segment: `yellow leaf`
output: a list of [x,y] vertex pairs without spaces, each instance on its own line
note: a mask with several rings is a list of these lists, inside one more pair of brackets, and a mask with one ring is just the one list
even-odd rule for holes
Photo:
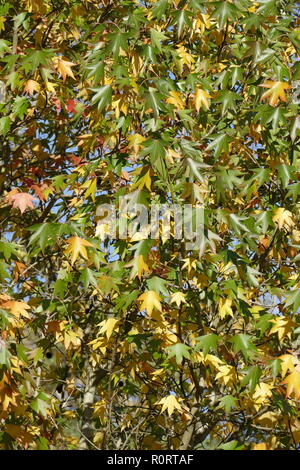
[[146,140],[142,135],[138,134],[133,134],[129,136],[127,140],[128,140],[128,146],[129,148],[133,148],[134,154],[136,155],[140,149],[142,142]]
[[174,105],[177,110],[183,110],[185,107],[184,103],[179,92],[173,91],[172,90],[169,94],[169,96],[166,100],[166,102]]
[[267,444],[265,443],[257,443],[259,444],[255,444],[253,447],[253,450],[267,450]]
[[280,230],[283,227],[287,229],[293,228],[292,227],[296,224],[293,220],[293,214],[289,211],[285,209],[281,207],[277,209],[276,210],[272,218],[273,222],[277,224]]
[[127,116],[128,108],[126,101],[126,96],[124,95],[115,95],[112,101],[112,108],[115,109],[116,117],[118,120],[120,116],[120,112]]
[[300,398],[300,372],[299,370],[295,370],[281,383],[283,384],[287,384],[287,391],[286,396],[288,397],[292,394],[294,394],[295,398],[298,399]]
[[195,61],[194,56],[189,53],[188,53],[186,48],[184,46],[180,45],[177,49],[178,54],[182,63],[182,65],[186,65],[189,69],[191,66]]
[[282,355],[278,358],[281,360],[282,378],[284,378],[287,372],[288,371],[293,372],[295,368],[295,364],[298,364],[298,361],[296,357],[290,354],[284,354],[286,355]]
[[181,269],[184,270],[186,268],[188,269],[188,273],[190,273],[192,269],[196,269],[197,268],[197,264],[198,260],[196,259],[189,258],[185,258],[184,260],[183,258],[184,263]]
[[3,308],[10,311],[16,318],[20,318],[20,316],[30,319],[30,314],[26,311],[30,309],[30,306],[24,302],[11,300],[6,301],[3,305],[2,303],[2,308]]
[[274,428],[280,417],[280,414],[276,414],[275,412],[270,411],[265,413],[264,413],[260,416],[257,417],[255,421],[255,424],[259,424],[261,426],[265,427]]
[[56,94],[55,93],[55,86],[58,86],[54,83],[48,82],[45,82],[46,90],[50,93]]
[[146,174],[139,178],[139,180],[132,185],[132,188],[138,187],[139,190],[142,190],[144,186],[150,191],[151,191],[151,181],[150,170],[148,170],[148,172]]
[[160,302],[160,298],[156,292],[151,290],[149,290],[141,295],[138,299],[143,301],[140,307],[140,311],[146,309],[147,313],[151,316],[153,309],[155,308],[161,312],[162,310],[161,304]]
[[232,299],[228,298],[225,299],[221,298],[219,302],[219,314],[221,319],[226,318],[224,317],[228,315],[232,317],[233,317],[233,312],[231,307],[232,303]]
[[206,107],[204,108],[209,109],[209,103],[208,99],[212,97],[204,90],[199,88],[197,88],[195,95],[195,100],[194,98],[196,110],[199,112],[201,106]]
[[177,306],[180,307],[181,303],[186,303],[185,296],[185,294],[181,292],[174,292],[170,297],[170,302],[172,303],[176,303]]
[[71,264],[75,264],[74,263],[78,257],[79,253],[84,259],[88,259],[87,252],[85,247],[92,247],[93,245],[89,242],[77,236],[75,236],[68,239],[67,242],[69,245],[65,252],[67,254],[72,253]]
[[237,378],[235,368],[232,366],[227,365],[223,365],[219,367],[219,371],[214,379],[218,380],[225,385],[230,385],[233,383],[235,383]]
[[135,51],[134,53],[133,51],[131,60],[133,73],[134,77],[138,77],[141,70],[144,64],[142,57],[140,57]]
[[143,255],[139,255],[135,257],[130,261],[130,262],[125,265],[125,267],[132,267],[132,270],[130,275],[130,279],[134,279],[137,275],[138,276],[140,280],[144,272],[150,272],[150,270]]
[[95,201],[95,196],[97,188],[97,178],[92,178],[94,179],[88,180],[88,188],[84,195],[85,197],[86,199],[90,194],[93,201],[94,203]]
[[261,98],[261,100],[263,100],[268,99],[271,106],[276,106],[279,100],[280,97],[281,101],[287,102],[285,101],[287,101],[285,93],[285,90],[289,89],[292,87],[285,82],[277,81],[276,82],[270,81],[266,81],[265,83],[260,85],[261,86],[270,89],[264,93]]
[[5,30],[5,28],[4,24],[6,20],[6,18],[2,16],[0,18],[0,32],[3,30]]
[[114,330],[116,330],[116,325],[119,321],[118,319],[114,318],[110,318],[106,320],[105,320],[100,323],[101,327],[100,331],[99,332],[103,334],[106,334],[107,339],[109,339],[111,336]]
[[263,382],[260,382],[262,383],[256,385],[255,391],[253,395],[253,397],[254,399],[261,398],[265,400],[267,398],[272,396],[272,392],[273,386]]
[[291,330],[295,325],[296,327],[296,323],[294,322],[289,318],[288,318],[281,316],[270,320],[274,325],[271,329],[269,333],[269,335],[276,333],[278,333],[279,342],[280,341],[287,335],[290,339],[291,334]]
[[65,81],[67,76],[69,76],[74,79],[76,79],[75,78],[71,69],[71,67],[75,66],[76,64],[72,62],[61,59],[56,57],[54,60],[55,60],[55,66],[57,70],[57,71],[62,77],[63,81]]
[[163,405],[162,408],[161,413],[163,413],[166,409],[168,412],[169,416],[171,416],[175,409],[182,411],[182,408],[177,399],[174,395],[170,395],[162,399],[158,402],[159,405]]
[[64,336],[64,345],[66,349],[69,349],[70,346],[79,347],[81,344],[80,334],[72,330],[68,329],[69,330],[65,330],[63,334]]

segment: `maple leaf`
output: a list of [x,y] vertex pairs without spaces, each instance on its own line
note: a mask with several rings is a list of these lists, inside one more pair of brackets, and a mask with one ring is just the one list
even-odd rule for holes
[[208,99],[212,97],[204,90],[199,88],[197,88],[194,100],[196,109],[199,113],[199,111],[201,107],[202,106],[207,109],[209,109],[209,103]]
[[17,318],[21,317],[19,316],[23,316],[26,318],[30,319],[30,314],[26,311],[30,309],[30,306],[24,302],[19,301],[9,300],[3,304],[3,308],[8,310]]
[[286,377],[286,379],[281,383],[283,384],[287,384],[287,389],[286,396],[288,397],[292,394],[294,394],[295,398],[298,399],[300,398],[300,371],[298,370],[294,370],[290,375]]
[[42,183],[40,184],[33,184],[31,187],[39,198],[40,199],[43,201],[46,201],[50,193],[53,193],[54,189],[46,183]]
[[174,91],[170,91],[169,96],[166,100],[166,102],[174,105],[176,109],[181,110],[183,110],[185,107],[184,103],[179,92]]
[[105,333],[108,340],[110,338],[113,332],[116,328],[116,324],[120,321],[118,319],[114,318],[110,318],[106,320],[105,320],[100,323],[101,329],[100,328],[100,333],[104,334]]
[[155,308],[161,312],[162,310],[160,299],[159,295],[154,291],[153,290],[149,290],[141,295],[138,299],[143,301],[140,307],[140,311],[146,309],[148,314],[151,316],[153,309]]
[[93,245],[89,242],[88,241],[77,236],[75,236],[68,239],[67,242],[69,245],[65,252],[67,254],[72,253],[71,264],[75,264],[74,263],[78,257],[79,253],[84,259],[88,259],[86,248],[87,247],[92,247]]
[[274,325],[271,329],[269,333],[269,335],[276,333],[278,333],[278,337],[280,342],[285,336],[291,337],[291,331],[294,326],[296,326],[296,323],[289,318],[287,318],[283,316],[273,319],[269,321],[275,324]]
[[25,82],[24,91],[30,95],[32,96],[35,93],[33,92],[38,92],[40,91],[40,87],[39,83],[34,80],[30,79]]
[[217,380],[219,380],[226,385],[233,383],[236,381],[236,375],[235,370],[233,366],[225,365],[223,365],[219,367],[219,370],[215,378]]
[[272,81],[267,81],[259,86],[263,87],[268,88],[270,89],[264,93],[261,98],[261,100],[263,100],[268,99],[271,106],[276,106],[280,98],[283,103],[287,101],[285,93],[285,90],[290,89],[291,87],[288,83],[279,81],[274,82]]
[[176,303],[177,307],[180,307],[181,303],[186,303],[185,296],[185,294],[181,292],[174,292],[170,297],[170,302],[172,303]]
[[286,354],[282,355],[278,358],[281,360],[281,364],[282,376],[284,378],[287,372],[288,371],[293,372],[295,369],[295,364],[298,364],[298,359],[294,356],[291,354]]
[[68,75],[69,76],[74,79],[75,79],[71,67],[75,66],[76,64],[72,62],[64,60],[60,58],[55,58],[55,66],[58,72],[62,77],[64,83]]
[[34,199],[34,197],[28,193],[11,191],[6,197],[7,201],[11,204],[12,204],[13,208],[19,208],[21,212],[22,215],[27,208],[34,209],[35,207],[33,203]]
[[68,113],[76,113],[76,107],[77,103],[76,100],[69,99],[66,104],[66,109]]
[[169,415],[170,417],[176,408],[178,411],[182,411],[182,408],[179,402],[175,396],[174,395],[170,395],[160,400],[157,404],[162,405],[161,413],[162,413],[166,410],[167,410]]
[[277,223],[280,230],[283,227],[287,229],[288,229],[292,228],[295,224],[292,213],[286,209],[282,207],[279,207],[275,212],[272,218],[273,222]]
[[140,280],[144,272],[150,272],[150,269],[146,262],[145,257],[142,255],[136,255],[130,262],[125,265],[125,267],[132,267],[131,276],[130,274],[130,279],[134,279],[137,275],[138,276]]
[[233,317],[233,312],[231,307],[232,303],[232,299],[228,298],[225,299],[221,298],[219,302],[219,314],[221,319],[226,318],[224,317],[228,315],[232,317]]
[[146,139],[145,137],[139,134],[132,134],[127,138],[128,142],[128,148],[133,148],[135,154],[138,152],[141,146],[141,145]]

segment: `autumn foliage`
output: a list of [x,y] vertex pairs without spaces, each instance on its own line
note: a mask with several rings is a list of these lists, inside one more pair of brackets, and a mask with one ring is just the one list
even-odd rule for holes
[[[0,449],[299,449],[300,439],[300,322],[299,318],[300,298],[300,226],[299,79],[300,23],[298,2],[273,0],[236,0],[220,1],[198,0],[13,0],[0,2],[0,221]],[[150,208],[151,203],[203,206],[205,242],[200,252],[187,249],[183,241],[175,238],[171,224],[171,237],[143,238],[136,234],[125,239],[108,237],[96,211],[101,204],[116,205],[125,196]]]

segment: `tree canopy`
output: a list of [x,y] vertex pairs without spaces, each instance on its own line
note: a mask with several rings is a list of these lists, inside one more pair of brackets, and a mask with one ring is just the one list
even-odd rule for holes
[[[299,201],[300,5],[291,0],[236,0],[220,1],[198,0],[13,0],[0,2],[0,222],[0,449],[299,449],[300,437],[300,322],[299,318],[300,296],[300,220]],[[126,237],[109,237],[97,209],[105,204],[117,207],[121,198],[141,204],[149,211],[152,205],[203,207],[203,244],[198,252],[174,236],[175,222],[171,216],[171,236],[144,237],[137,230]],[[127,224],[136,228],[134,217]]]

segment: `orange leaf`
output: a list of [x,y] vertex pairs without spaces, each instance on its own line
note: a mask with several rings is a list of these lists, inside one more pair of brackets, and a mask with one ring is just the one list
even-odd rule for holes
[[71,67],[75,66],[76,64],[72,62],[61,59],[56,59],[56,63],[55,65],[58,72],[62,77],[63,81],[65,81],[67,76],[69,76],[74,79],[76,79],[75,78],[71,69]]
[[11,191],[6,197],[10,205],[11,203],[14,209],[15,208],[19,208],[21,212],[21,214],[28,208],[34,209],[35,208],[33,203],[34,199],[35,198],[31,195],[27,193],[21,192],[17,192]]

